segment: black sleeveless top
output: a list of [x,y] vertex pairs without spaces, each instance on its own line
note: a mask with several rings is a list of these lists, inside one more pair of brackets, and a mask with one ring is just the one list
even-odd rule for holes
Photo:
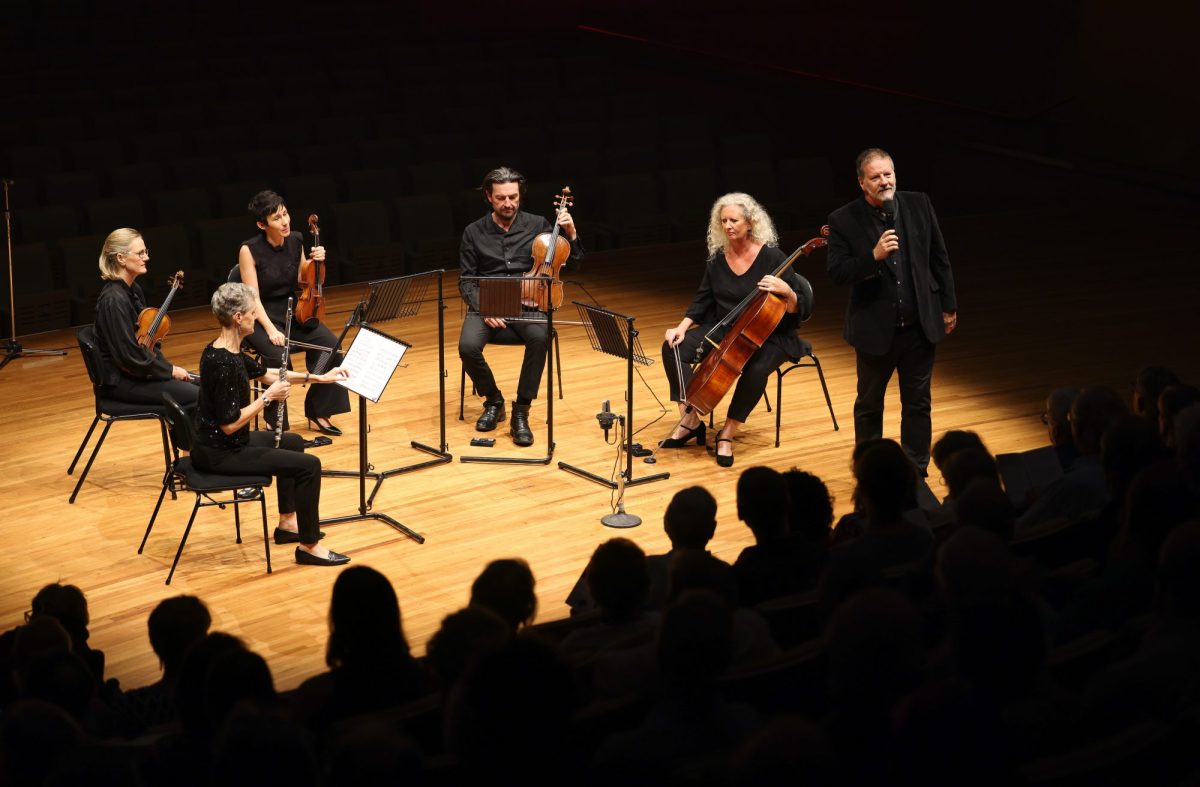
[[243,244],[249,249],[255,263],[258,280],[260,299],[269,318],[278,327],[283,326],[288,298],[294,295],[298,287],[299,264],[303,248],[303,241],[300,232],[293,231],[285,239],[281,247],[273,247],[262,233]]

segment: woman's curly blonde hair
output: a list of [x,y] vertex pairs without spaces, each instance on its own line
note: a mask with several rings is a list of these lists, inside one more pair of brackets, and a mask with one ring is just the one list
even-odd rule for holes
[[721,224],[720,213],[725,206],[737,206],[751,225],[750,236],[768,246],[778,246],[778,236],[772,220],[760,203],[746,193],[735,192],[723,195],[715,201],[711,210],[707,237],[708,259],[713,259],[717,253],[726,249],[728,242]]

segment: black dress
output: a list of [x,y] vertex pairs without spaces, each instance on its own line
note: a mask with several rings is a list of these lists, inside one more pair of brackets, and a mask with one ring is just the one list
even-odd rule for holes
[[[680,401],[692,374],[691,364],[701,361],[711,345],[703,341],[703,336],[749,294],[757,289],[757,283],[763,276],[772,274],[787,257],[779,248],[763,246],[748,270],[739,276],[732,271],[722,251],[708,263],[695,299],[685,314],[698,326],[689,330],[677,348],[683,375],[680,379],[675,360],[675,350],[664,341],[662,349],[663,365],[669,381],[671,401]],[[743,423],[762,396],[770,374],[786,360],[799,360],[802,350],[799,338],[794,334],[800,320],[795,313],[787,313],[770,336],[744,366],[729,404],[727,417]],[[798,276],[789,270],[780,277],[796,292],[799,288]]]
[[256,474],[274,475],[277,479],[278,509],[280,513],[296,512],[301,543],[316,543],[319,537],[318,514],[321,480],[321,462],[316,456],[304,453],[302,437],[294,433],[284,432],[279,449],[274,447],[275,433],[268,431],[252,431],[245,425],[232,434],[226,434],[220,427],[238,420],[241,409],[250,403],[250,380],[266,374],[266,369],[247,355],[214,347],[210,342],[202,353],[200,368],[200,394],[195,416],[196,444],[192,446],[192,460],[198,469],[227,475]]
[[95,333],[104,362],[102,383],[105,396],[122,402],[162,406],[162,393],[168,393],[186,410],[197,402],[198,389],[192,382],[172,379],[173,364],[166,359],[157,345],[152,353],[136,341],[138,316],[146,306],[143,292],[139,284],[128,285],[122,280],[108,280],[102,287],[96,306]]
[[[261,234],[245,243],[254,259],[258,281],[259,297],[268,316],[277,329],[286,333],[285,321],[288,298],[294,296],[296,292],[303,242],[299,233],[293,232],[286,237],[281,247],[274,247],[267,242],[265,235]],[[305,398],[304,413],[306,418],[328,417],[350,411],[349,392],[341,385],[311,385]],[[283,348],[272,344],[262,324],[256,324],[255,332],[244,340],[273,368],[281,362]],[[317,323],[311,328],[306,328],[293,321],[291,336],[295,340],[325,347],[333,347],[337,337],[322,323]],[[317,350],[305,350],[306,368],[313,371],[323,352]],[[325,371],[342,363],[343,355],[339,353],[332,358]],[[267,416],[273,423],[275,406],[271,405]]]

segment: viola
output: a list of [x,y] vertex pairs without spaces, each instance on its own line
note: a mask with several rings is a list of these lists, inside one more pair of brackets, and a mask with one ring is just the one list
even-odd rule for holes
[[178,290],[182,288],[184,281],[184,271],[178,271],[167,281],[170,289],[161,307],[157,308],[151,307],[145,308],[139,313],[136,340],[138,344],[153,352],[155,347],[169,332],[171,325],[171,321],[167,313],[170,304]]
[[558,274],[570,255],[570,242],[562,237],[557,219],[573,205],[573,196],[569,187],[564,187],[562,191],[555,199],[556,222],[551,232],[539,234],[535,237],[532,248],[533,266],[524,275],[528,277],[547,277],[554,281],[537,281],[524,284],[522,296],[525,301],[536,302],[538,310],[545,312],[559,309],[563,301],[563,286]]
[[[701,415],[711,413],[740,375],[745,365],[776,328],[786,312],[786,300],[773,292],[760,290],[751,293],[704,337],[713,347],[694,371],[686,389],[685,402]],[[821,228],[822,237],[811,239],[790,255],[772,274],[777,277],[787,271],[799,258],[827,245],[828,226]],[[727,331],[719,343],[710,338],[718,329],[729,326]]]
[[[325,301],[323,295],[323,285],[325,277],[325,261],[306,259],[300,263],[299,279],[302,285],[295,311],[295,318],[303,328],[311,328],[325,318]],[[320,231],[318,224],[319,217],[315,213],[308,216],[308,224],[313,240],[313,246],[321,246]]]

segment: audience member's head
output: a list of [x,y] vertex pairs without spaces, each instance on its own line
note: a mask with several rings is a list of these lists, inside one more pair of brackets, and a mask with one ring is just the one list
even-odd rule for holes
[[863,453],[859,461],[855,464],[856,498],[862,505],[867,514],[869,526],[881,525],[899,520],[902,512],[916,506],[917,471],[899,444],[891,440],[881,440]]
[[1048,642],[1043,621],[1035,604],[1029,599],[1017,593],[1010,593],[998,598],[984,599],[958,611],[952,621],[954,650],[959,674],[970,683],[981,696],[1000,704],[1029,695],[1036,685],[1048,653]]
[[1194,495],[1200,498],[1200,405],[1192,405],[1179,413],[1175,420],[1175,458],[1178,466]]
[[154,651],[159,658],[165,676],[173,680],[181,666],[187,651],[207,634],[211,623],[211,617],[207,608],[199,598],[189,595],[181,595],[162,600],[151,613],[148,619],[149,640]]
[[537,779],[549,773],[560,779],[571,753],[566,738],[570,728],[570,717],[576,705],[575,685],[570,668],[551,645],[535,637],[518,635],[499,648],[485,655],[474,669],[465,676],[453,693],[447,706],[446,728],[447,748],[469,778],[485,778],[493,784],[538,783]]
[[1145,418],[1157,428],[1159,422],[1158,417],[1158,401],[1163,390],[1170,386],[1181,382],[1174,372],[1162,366],[1147,366],[1140,369],[1134,380],[1132,402],[1132,413]]
[[1159,575],[1159,586],[1170,611],[1178,616],[1192,618],[1200,616],[1200,521],[1194,519],[1175,528],[1166,538],[1160,552]]
[[702,486],[692,486],[681,490],[675,494],[668,505],[664,515],[664,527],[674,549],[705,549],[715,533],[716,525],[717,502],[710,492]]
[[673,554],[668,565],[668,601],[674,601],[690,590],[704,590],[717,594],[731,604],[737,603],[737,586],[732,566],[705,552],[689,551]]
[[45,783],[46,778],[60,762],[72,756],[85,741],[84,731],[71,715],[57,705],[38,700],[26,700],[17,702],[0,715],[0,784],[13,785],[36,785]]
[[743,744],[733,756],[730,765],[730,783],[735,787],[757,787],[786,783],[789,778],[801,783],[820,785],[837,783],[841,780],[831,748],[820,728],[812,722],[799,716],[785,716],[772,719]]
[[947,487],[948,496],[955,501],[964,492],[971,482],[980,479],[1000,484],[999,470],[995,459],[984,447],[970,446],[956,451],[948,457],[940,468]]
[[63,709],[82,725],[87,723],[90,705],[96,690],[96,682],[86,663],[79,654],[66,650],[54,650],[41,653],[29,660],[18,674],[18,684],[23,698],[41,700],[51,703]]
[[515,630],[530,623],[536,614],[537,602],[534,577],[528,563],[519,558],[493,560],[489,563],[474,582],[471,589],[470,604],[485,607],[495,612]]
[[1121,397],[1111,388],[1095,386],[1083,388],[1073,403],[1070,414],[1073,439],[1081,455],[1089,456],[1099,455],[1101,448],[1101,440],[1104,433],[1119,417],[1127,413],[1128,409]]
[[374,721],[355,725],[346,729],[329,742],[324,784],[336,784],[340,787],[374,787],[387,784],[420,787],[424,784],[422,752],[415,742],[390,723],[383,721]]
[[1121,530],[1113,545],[1115,554],[1147,570],[1154,566],[1163,542],[1172,529],[1196,514],[1196,499],[1182,474],[1173,462],[1163,461],[1144,469],[1135,476],[1128,489]]
[[205,638],[195,644],[185,655],[176,685],[175,694],[178,715],[186,734],[200,741],[211,740],[217,731],[210,721],[207,701],[210,674],[216,660],[223,654],[234,651],[246,651],[245,646],[239,638],[223,632],[210,632]]
[[440,628],[427,643],[426,659],[444,692],[457,683],[485,655],[499,648],[513,636],[512,626],[489,608],[481,606],[469,606],[443,618]]
[[[864,455],[872,448],[886,441],[885,438],[871,438],[856,443],[852,449],[851,454],[850,469],[853,476],[857,477],[857,471],[858,465]],[[861,512],[865,513],[865,504],[860,498],[858,492],[857,484],[852,493],[852,501],[855,512]],[[915,491],[914,493],[914,506],[915,504]]]
[[12,669],[18,673],[33,659],[47,653],[57,651],[68,651],[72,649],[71,637],[59,620],[48,615],[36,618],[32,617],[29,622],[15,630],[11,660]]
[[779,471],[763,466],[747,468],[740,476],[737,483],[737,516],[749,527],[759,544],[783,538],[787,532],[789,506],[786,483]]
[[826,485],[820,478],[810,473],[794,468],[782,474],[787,489],[790,506],[788,514],[788,527],[790,532],[808,542],[824,543],[828,541],[833,521],[833,498]]
[[338,576],[333,586],[329,615],[330,632],[326,654],[326,664],[332,668],[388,662],[409,657],[409,647],[403,632],[400,608],[394,588],[386,576],[371,567],[360,565],[344,569]]
[[243,647],[228,649],[216,654],[212,660],[206,683],[206,711],[212,730],[220,730],[237,708],[249,708],[259,711],[271,711],[276,704],[277,696],[270,668],[261,656]]
[[1047,426],[1048,433],[1051,444],[1055,446],[1072,446],[1074,442],[1069,415],[1073,404],[1079,393],[1078,388],[1059,388],[1052,391],[1046,399],[1043,419]]
[[985,478],[977,478],[968,484],[965,490],[955,498],[955,508],[956,522],[959,528],[970,527],[978,528],[992,532],[1005,543],[1011,542],[1014,534],[1017,511],[1008,496],[995,481]]
[[871,588],[859,592],[837,607],[827,629],[828,677],[832,694],[838,705],[887,709],[899,698],[919,684],[925,670],[925,652],[922,640],[920,617],[910,602],[898,592],[889,589]]
[[1159,414],[1159,429],[1164,443],[1168,448],[1175,449],[1175,420],[1178,414],[1189,407],[1200,402],[1200,388],[1191,385],[1175,384],[1165,388],[1160,395],[1158,404]]
[[604,619],[610,621],[626,620],[635,616],[644,607],[650,588],[650,576],[643,551],[631,540],[619,537],[608,540],[597,547],[589,563],[586,575],[588,588]]
[[703,590],[692,590],[685,593],[663,611],[657,636],[657,660],[660,673],[668,688],[700,687],[709,685],[728,669],[733,660],[734,646],[732,607],[727,601],[714,593]]
[[1119,504],[1124,501],[1129,484],[1137,473],[1162,459],[1165,453],[1157,427],[1145,418],[1127,414],[1117,419],[1104,434],[1101,441],[1101,455],[1112,500]]
[[78,586],[53,583],[45,586],[33,597],[30,619],[48,615],[58,620],[70,635],[74,649],[81,649],[85,647],[89,636],[88,627],[90,620],[86,598]]
[[[243,705],[230,715],[222,725],[215,743],[212,763],[213,783],[229,787],[259,787],[266,784],[285,784],[291,787],[314,787],[322,783],[316,756],[303,729],[294,722],[249,705]],[[336,778],[328,783],[347,784],[343,779]]]
[[942,592],[949,606],[960,609],[983,600],[1001,597],[1012,590],[1014,577],[1013,557],[1006,543],[994,533],[977,527],[960,527],[938,549],[935,573]]
[[931,458],[936,468],[944,474],[946,461],[956,453],[967,448],[977,448],[986,452],[986,447],[977,432],[966,430],[949,430],[932,445],[931,452]]

